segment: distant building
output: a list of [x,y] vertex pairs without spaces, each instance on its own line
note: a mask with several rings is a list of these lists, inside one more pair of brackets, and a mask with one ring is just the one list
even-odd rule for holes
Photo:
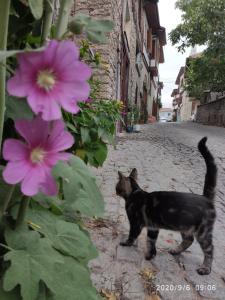
[[180,68],[179,72],[176,79],[175,83],[178,87],[172,91],[171,97],[173,97],[173,102],[172,102],[174,110],[174,118],[178,121],[183,121],[194,120],[196,115],[197,109],[197,107],[200,103],[200,101],[190,97],[185,89],[185,72],[186,74],[188,60],[197,56],[196,54],[193,56],[191,56],[186,59],[186,64]]
[[161,108],[159,111],[159,121],[164,121],[168,122],[172,121],[173,117],[173,109],[171,108]]

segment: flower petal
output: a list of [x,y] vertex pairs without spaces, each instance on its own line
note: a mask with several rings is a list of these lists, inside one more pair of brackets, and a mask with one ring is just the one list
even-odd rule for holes
[[79,59],[79,50],[72,41],[67,41],[65,40],[58,43],[58,47],[56,52],[55,61],[55,67],[58,68],[66,68],[70,66],[73,62]]
[[18,161],[8,162],[2,174],[5,181],[10,184],[14,184],[18,183],[26,176],[29,171],[31,167],[30,164],[25,161],[21,160],[22,161]]
[[15,122],[15,125],[16,129],[19,133],[28,143],[31,147],[35,147],[41,145],[43,145],[47,139],[49,131],[49,123],[45,121],[43,121],[39,115],[32,120],[19,120]]
[[72,99],[79,100],[86,100],[88,97],[90,93],[90,85],[86,82],[61,82],[60,85],[57,86],[54,91],[57,96],[56,100],[57,99],[62,105],[62,103]]
[[55,180],[51,174],[49,173],[51,172],[47,173],[45,178],[45,182],[41,183],[40,187],[40,191],[49,196],[53,196],[57,194],[58,190],[58,188]]
[[90,79],[92,72],[90,67],[84,63],[80,61],[73,61],[70,66],[64,67],[65,68],[61,70],[59,74],[61,81],[65,81],[63,82],[70,81],[74,81],[79,82],[86,81],[89,79]]
[[35,165],[37,166],[33,166],[23,179],[21,187],[21,190],[23,194],[28,196],[32,196],[38,193],[40,188],[41,183],[45,182],[46,175],[45,172],[44,167],[41,165]]
[[26,97],[31,89],[31,85],[30,81],[23,81],[22,78],[21,73],[18,71],[17,71],[14,76],[10,78],[7,82],[7,90],[9,94],[15,96],[20,97]]
[[48,45],[44,52],[43,53],[43,60],[46,65],[53,65],[56,57],[56,53],[58,46],[59,42],[55,40],[50,40],[52,41],[49,41]]
[[48,99],[46,98],[45,100],[47,101],[43,102],[43,105],[39,111],[42,113],[42,118],[46,121],[57,120],[61,118],[62,116],[60,107],[56,101],[55,100],[57,99],[54,99],[54,95],[49,95]]
[[58,120],[53,123],[52,129],[49,135],[48,142],[47,140],[46,149],[47,147],[48,151],[52,151],[56,152],[68,149],[69,148],[73,145],[74,141],[74,139],[72,135],[67,131],[65,131],[65,126],[62,120]]
[[74,114],[76,114],[80,111],[80,107],[78,106],[77,102],[73,101],[66,101],[68,102],[63,102],[62,106],[64,109],[65,110]]
[[27,146],[22,142],[18,140],[14,139],[6,139],[3,146],[3,156],[5,160],[9,160],[13,161],[24,160],[28,159],[29,154],[29,150]]
[[72,155],[71,153],[62,152],[60,153],[50,152],[46,155],[45,159],[45,163],[47,166],[52,168],[54,166],[61,160],[62,161],[68,161],[69,159]]

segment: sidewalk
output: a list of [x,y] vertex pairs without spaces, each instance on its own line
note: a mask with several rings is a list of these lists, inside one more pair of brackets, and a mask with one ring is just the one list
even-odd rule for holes
[[[178,299],[184,300],[211,299],[225,299],[225,285],[222,273],[216,269],[225,261],[214,262],[215,267],[209,276],[200,276],[195,272],[198,265],[202,263],[203,255],[196,241],[183,255],[175,257],[166,252],[170,248],[175,247],[180,240],[179,233],[161,230],[157,243],[158,254],[151,262],[144,260],[146,233],[144,229],[135,247],[119,247],[119,241],[127,236],[129,227],[124,207],[124,200],[115,195],[115,187],[118,176],[118,170],[128,174],[131,169],[136,167],[139,175],[138,181],[141,187],[147,191],[160,190],[181,190],[189,192],[193,190],[198,193],[202,193],[203,179],[201,175],[199,181],[193,180],[198,174],[204,174],[204,164],[199,156],[195,158],[196,149],[192,149],[188,152],[187,148],[183,145],[178,147],[163,135],[162,129],[172,125],[155,124],[144,126],[143,133],[133,134],[127,134],[119,139],[116,150],[111,148],[107,160],[103,168],[97,170],[97,176],[105,201],[105,214],[103,219],[87,223],[93,240],[100,253],[99,257],[91,262],[92,280],[98,290],[103,292],[111,300],[128,300],[163,299],[167,300]],[[149,295],[157,292],[158,296],[150,299]],[[220,260],[225,256],[221,252]],[[181,160],[185,155],[186,159]]]

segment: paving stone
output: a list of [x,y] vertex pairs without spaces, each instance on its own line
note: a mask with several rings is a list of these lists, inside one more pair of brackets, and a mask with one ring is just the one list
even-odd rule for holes
[[[225,128],[205,126],[189,122],[187,123],[170,123],[143,125],[142,130],[139,134],[124,134],[119,138],[116,150],[110,147],[108,159],[102,168],[94,171],[97,175],[97,180],[100,185],[106,204],[105,217],[109,224],[105,227],[99,227],[91,229],[91,238],[100,252],[100,256],[91,262],[93,282],[98,289],[105,288],[117,289],[120,285],[121,296],[119,300],[145,300],[146,291],[139,273],[145,267],[155,270],[155,284],[159,286],[159,291],[162,299],[167,300],[173,299],[187,300],[212,299],[225,300],[225,241],[224,237],[225,227]],[[137,247],[124,247],[118,246],[119,242],[128,235],[129,226],[124,207],[124,200],[115,195],[115,186],[118,179],[118,170],[128,174],[132,168],[137,167],[140,186],[150,192],[157,190],[173,190],[198,193],[202,193],[205,174],[205,164],[197,149],[197,143],[204,136],[208,136],[208,146],[215,157],[219,172],[216,198],[215,203],[217,210],[217,218],[214,231],[214,240],[215,250],[213,267],[211,275],[203,276],[197,275],[196,268],[202,263],[203,255],[197,241],[181,255],[174,257],[168,253],[168,249],[176,246],[180,241],[180,234],[170,231],[161,230],[157,243],[157,256],[150,262],[146,261],[144,257],[146,249],[146,233],[144,229],[138,240]],[[216,291],[209,291],[215,286]]]

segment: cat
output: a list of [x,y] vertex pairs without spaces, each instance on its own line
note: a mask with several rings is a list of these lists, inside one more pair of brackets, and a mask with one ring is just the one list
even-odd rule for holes
[[155,245],[159,232],[160,228],[177,231],[181,233],[182,241],[175,249],[169,251],[174,255],[179,254],[190,247],[195,237],[199,244],[204,254],[204,259],[203,263],[196,271],[201,275],[210,275],[213,257],[213,252],[212,233],[216,215],[214,204],[215,190],[217,178],[217,168],[212,155],[209,151],[206,145],[207,137],[203,137],[198,144],[198,148],[205,161],[207,170],[206,172],[203,195],[170,191],[157,191],[149,193],[141,189],[137,182],[137,171],[135,167],[127,178],[118,170],[119,180],[116,186],[116,193],[125,199],[125,207],[130,225],[130,232],[127,240],[119,244],[123,246],[132,246],[144,227],[147,227],[147,250],[146,259],[150,261],[156,254],[156,249]]

